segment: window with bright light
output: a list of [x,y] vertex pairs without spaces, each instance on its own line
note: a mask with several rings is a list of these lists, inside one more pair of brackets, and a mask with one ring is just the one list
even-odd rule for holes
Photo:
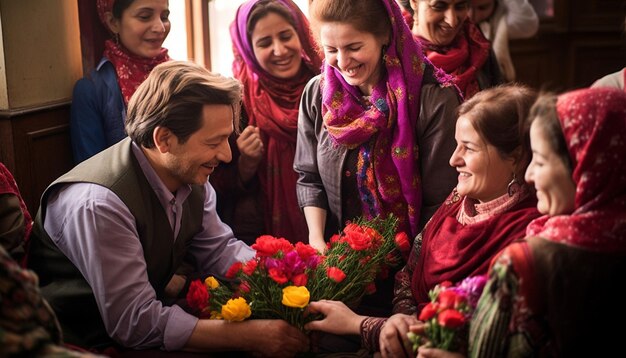
[[188,60],[186,16],[186,2],[179,0],[169,1],[170,16],[169,17],[171,25],[170,33],[164,42],[163,47],[167,48],[170,57],[175,60]]

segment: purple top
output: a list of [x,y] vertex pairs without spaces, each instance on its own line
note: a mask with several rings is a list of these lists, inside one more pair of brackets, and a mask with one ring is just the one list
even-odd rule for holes
[[[91,286],[108,334],[122,345],[138,349],[158,346],[169,351],[181,349],[189,338],[199,318],[185,312],[177,305],[166,307],[156,298],[156,294],[148,279],[146,265],[134,218],[118,196],[108,189],[99,185],[90,183],[72,183],[64,186],[49,196],[44,228],[58,247],[80,271]],[[254,257],[255,251],[241,241],[234,238],[231,229],[221,221],[215,210],[216,200],[215,191],[207,180],[205,187],[207,193],[204,204],[203,230],[191,240],[190,250],[199,264],[199,271],[223,278],[228,268],[236,261],[246,261]],[[180,229],[181,217],[176,215],[192,190],[189,186],[180,187],[174,195],[164,185],[139,147],[133,142],[132,149],[146,177],[166,211],[176,238]],[[106,240],[100,238],[114,236],[117,240]]]

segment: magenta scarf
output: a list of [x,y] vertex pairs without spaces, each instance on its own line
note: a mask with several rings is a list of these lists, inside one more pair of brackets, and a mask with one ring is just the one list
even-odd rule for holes
[[618,89],[608,88],[593,88],[569,92],[558,97],[557,104],[557,112],[573,165],[572,178],[576,186],[574,210],[570,215],[544,216],[532,222],[527,229],[528,236],[539,236],[549,240],[593,251],[626,254],[626,93]]
[[[415,129],[419,114],[422,79],[426,60],[418,43],[414,41],[410,31],[395,0],[381,0],[384,4],[392,25],[391,40],[383,56],[382,63],[382,79],[372,92],[370,108],[364,109],[360,101],[362,95],[358,88],[348,85],[339,72],[327,63],[324,64],[322,84],[322,113],[325,126],[335,143],[352,149],[359,148],[357,168],[357,183],[363,204],[364,216],[369,217],[394,213],[399,219],[400,229],[416,235],[420,213],[421,199],[421,191],[418,158],[419,153],[415,137]],[[372,141],[372,146],[367,145],[367,141]]]

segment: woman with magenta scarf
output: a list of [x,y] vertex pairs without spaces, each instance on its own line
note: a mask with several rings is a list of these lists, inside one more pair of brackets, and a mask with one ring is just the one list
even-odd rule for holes
[[[454,137],[455,109],[459,102],[458,92],[443,72],[436,70],[424,56],[417,42],[413,41],[410,31],[402,19],[399,7],[394,0],[314,0],[310,8],[311,24],[325,57],[322,73],[310,81],[304,91],[300,109],[296,155],[294,166],[299,175],[297,187],[298,200],[304,211],[309,231],[309,243],[321,252],[326,251],[326,241],[349,221],[358,217],[371,218],[377,216],[385,217],[391,214],[398,218],[399,229],[414,237],[451,191],[456,182],[456,172],[446,163],[455,148]],[[390,314],[393,279],[377,280],[377,295],[365,297],[360,308],[374,315]]]
[[244,84],[242,133],[231,139],[234,160],[221,168],[210,178],[219,196],[218,211],[223,220],[232,227],[237,237],[251,244],[259,235],[268,234],[286,238],[292,242],[306,242],[307,238],[304,216],[298,204],[295,191],[297,176],[293,168],[296,143],[298,108],[302,92],[306,83],[320,71],[321,61],[310,33],[308,21],[297,5],[290,0],[251,0],[240,5],[230,29],[234,54],[233,75]]

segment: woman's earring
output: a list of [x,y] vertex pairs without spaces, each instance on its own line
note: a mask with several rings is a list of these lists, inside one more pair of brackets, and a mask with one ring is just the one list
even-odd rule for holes
[[119,33],[115,33],[114,36],[114,40],[116,45],[119,45],[120,43]]
[[519,182],[517,180],[516,175],[517,174],[513,173],[513,177],[511,181],[509,183],[507,187],[507,192],[509,196],[510,197],[511,197],[518,192],[518,191],[521,186]]

